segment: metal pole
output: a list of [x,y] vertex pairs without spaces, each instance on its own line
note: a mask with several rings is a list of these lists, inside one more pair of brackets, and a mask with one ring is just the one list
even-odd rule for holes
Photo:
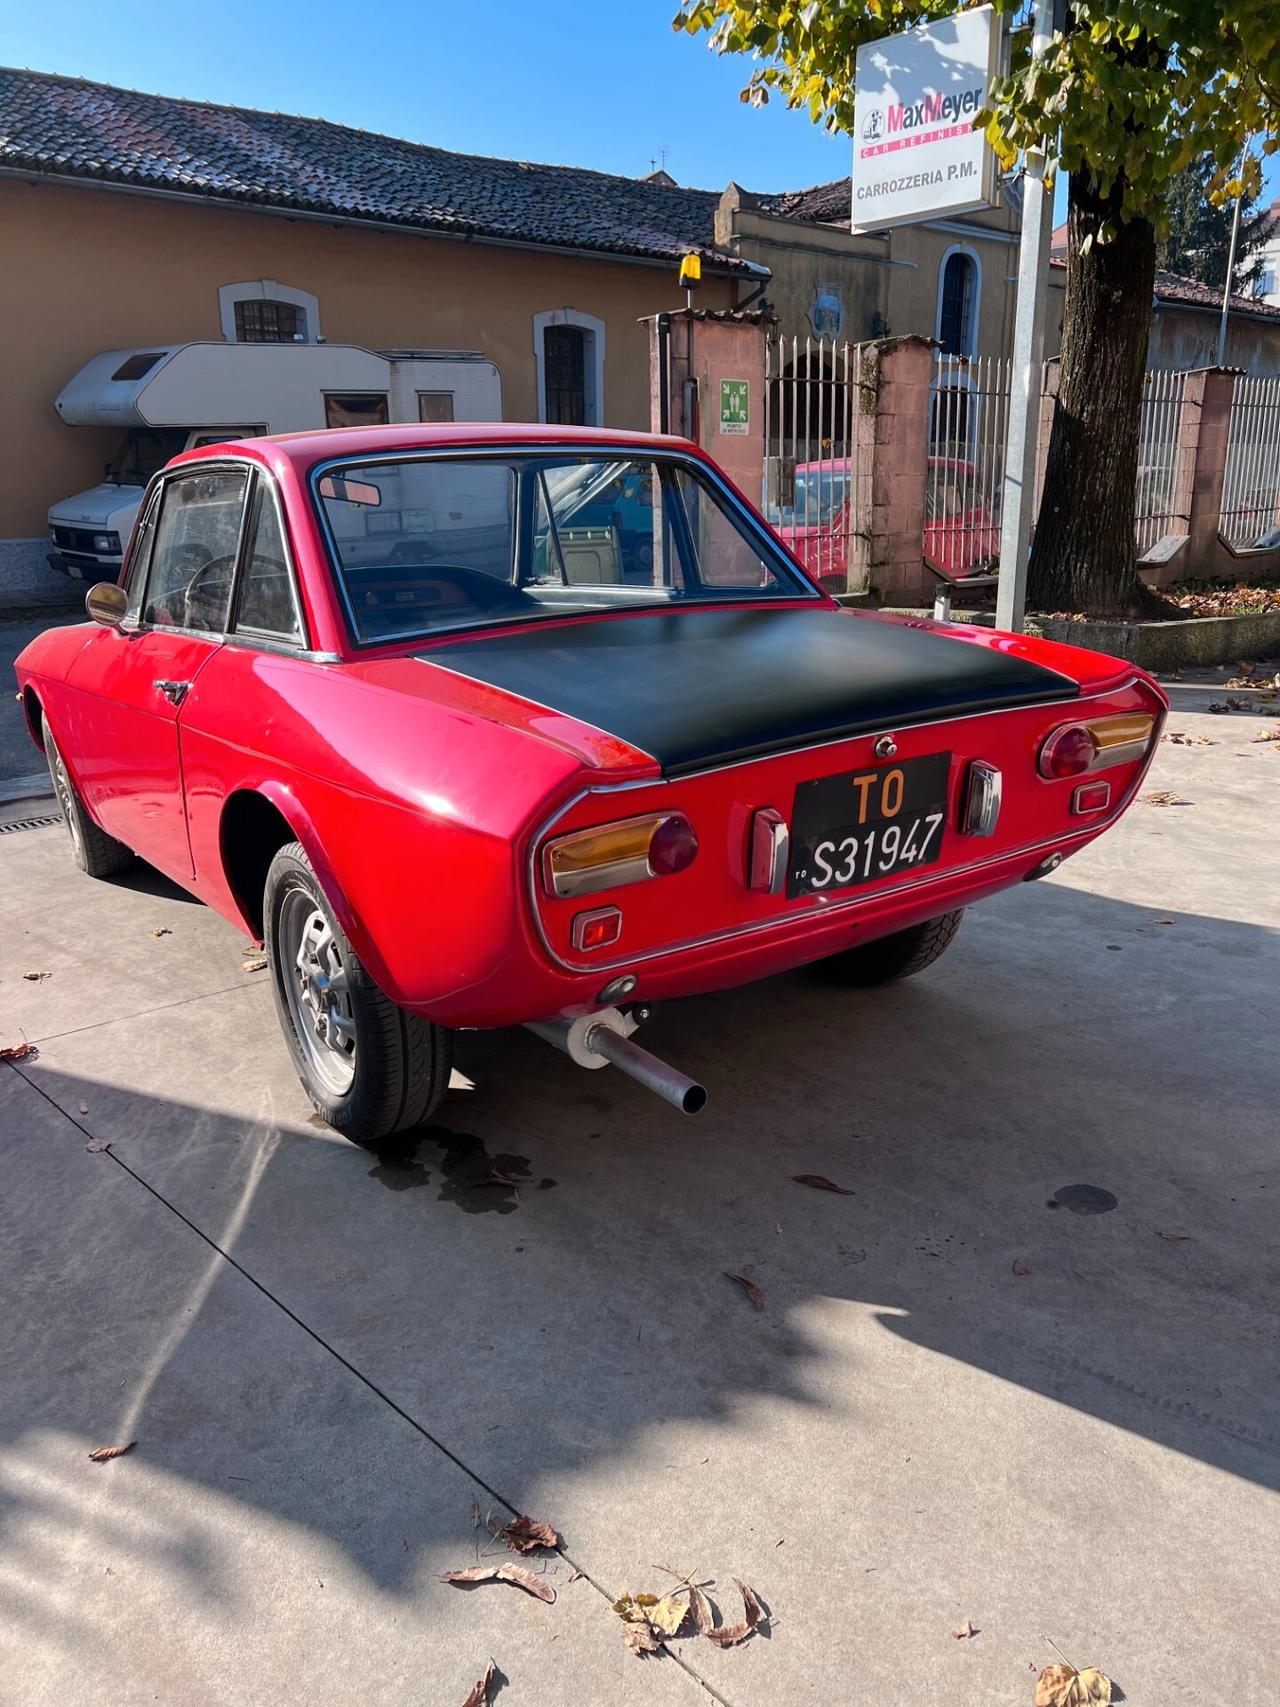
[[1236,198],[1232,222],[1228,261],[1217,344],[1216,365],[1221,368],[1224,364],[1230,300],[1232,290],[1243,194],[1243,175],[1251,141],[1250,137],[1246,141],[1240,157],[1239,174],[1242,181],[1241,193]]
[[[1017,632],[1023,627],[1029,545],[1034,515],[1034,493],[1046,310],[1048,258],[1052,221],[1052,198],[1045,185],[1048,140],[1038,150],[1026,152],[1023,182],[1023,202],[1005,475],[1003,494],[997,612],[997,626]],[[1045,54],[1053,31],[1054,0],[1035,0],[1032,46],[1033,61]]]

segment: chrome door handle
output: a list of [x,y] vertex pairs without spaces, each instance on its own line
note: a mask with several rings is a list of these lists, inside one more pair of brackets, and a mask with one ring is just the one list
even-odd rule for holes
[[188,681],[162,680],[154,681],[153,686],[162,693],[173,705],[177,706],[181,704],[192,684]]

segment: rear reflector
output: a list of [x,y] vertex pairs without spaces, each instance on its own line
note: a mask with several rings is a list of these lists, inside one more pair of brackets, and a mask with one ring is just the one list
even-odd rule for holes
[[573,920],[571,930],[572,947],[579,952],[595,950],[612,945],[620,938],[622,917],[619,909],[610,907],[577,914]]
[[1109,806],[1111,797],[1111,786],[1109,782],[1100,781],[1081,785],[1074,790],[1072,798],[1072,812],[1078,814],[1087,814],[1104,810]]

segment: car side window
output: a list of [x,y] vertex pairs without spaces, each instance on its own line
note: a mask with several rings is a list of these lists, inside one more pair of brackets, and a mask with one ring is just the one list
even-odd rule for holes
[[293,579],[277,501],[268,480],[259,475],[253,506],[235,625],[236,633],[247,632],[302,643],[303,635],[293,588]]
[[149,625],[219,633],[225,631],[248,477],[244,469],[215,469],[175,476],[165,481],[152,549],[142,621]]

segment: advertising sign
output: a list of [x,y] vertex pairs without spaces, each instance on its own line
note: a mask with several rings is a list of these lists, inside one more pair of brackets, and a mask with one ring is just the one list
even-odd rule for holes
[[929,22],[860,48],[856,57],[852,224],[855,231],[874,231],[936,217],[962,213],[997,204],[995,156],[981,131],[972,129],[973,118],[986,104],[989,87],[998,70],[1001,25],[991,5]]
[[746,435],[749,427],[749,382],[745,380],[721,379],[720,384],[720,414],[719,429],[721,433]]

